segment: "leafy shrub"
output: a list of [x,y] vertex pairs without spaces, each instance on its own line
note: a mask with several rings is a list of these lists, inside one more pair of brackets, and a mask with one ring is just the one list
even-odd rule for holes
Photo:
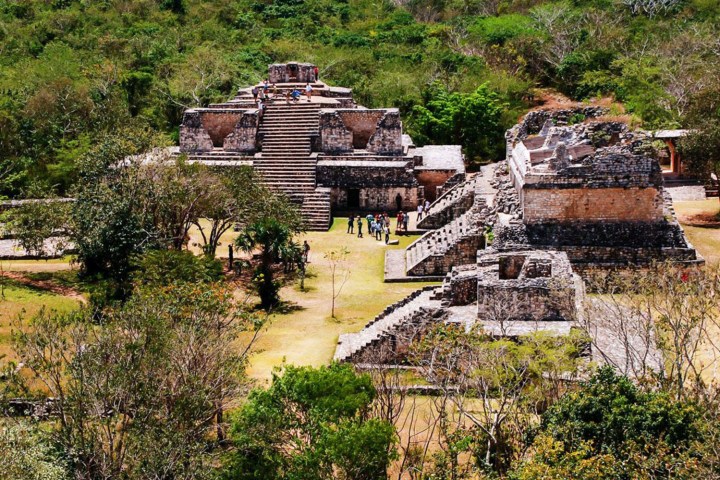
[[133,265],[137,269],[133,276],[134,282],[139,285],[156,286],[166,286],[178,283],[204,283],[215,282],[221,279],[223,274],[223,266],[220,260],[203,256],[197,256],[188,251],[160,250],[152,250],[136,257]]
[[515,38],[523,36],[527,36],[538,35],[539,33],[535,28],[532,19],[528,16],[517,14],[510,14],[496,17],[479,18],[468,30],[472,37],[487,44],[502,45]]

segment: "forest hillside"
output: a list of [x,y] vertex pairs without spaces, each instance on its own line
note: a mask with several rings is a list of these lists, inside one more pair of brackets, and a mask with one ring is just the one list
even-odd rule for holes
[[263,79],[268,63],[291,60],[316,62],[326,83],[353,88],[357,102],[369,107],[392,106],[401,108],[406,128],[418,143],[462,143],[471,161],[493,160],[503,155],[503,131],[537,101],[537,88],[551,88],[579,101],[608,95],[622,103],[611,114],[630,113],[632,121],[649,128],[688,126],[702,112],[707,98],[720,90],[720,6],[716,0],[445,0],[183,0],[0,0],[0,196],[19,197],[50,189],[63,196],[76,180],[77,160],[104,136],[153,131],[156,145],[176,143],[183,109],[229,98],[237,88]]

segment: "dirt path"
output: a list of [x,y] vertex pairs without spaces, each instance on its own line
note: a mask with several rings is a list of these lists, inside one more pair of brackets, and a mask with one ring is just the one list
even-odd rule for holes
[[19,272],[9,271],[1,271],[0,275],[26,286],[43,290],[59,295],[67,297],[76,300],[82,304],[87,304],[87,300],[81,293],[76,290],[66,286],[60,285],[54,282],[46,280],[35,280],[30,278]]

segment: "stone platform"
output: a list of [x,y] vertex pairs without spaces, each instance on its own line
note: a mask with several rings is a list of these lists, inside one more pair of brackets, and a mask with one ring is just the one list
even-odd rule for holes
[[388,283],[409,282],[440,282],[444,279],[445,275],[427,276],[407,276],[405,263],[406,261],[406,252],[402,249],[395,249],[385,251],[385,259],[384,282]]

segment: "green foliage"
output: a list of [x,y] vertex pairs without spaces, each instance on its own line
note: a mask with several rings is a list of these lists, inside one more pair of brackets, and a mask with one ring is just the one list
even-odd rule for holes
[[[47,426],[51,440],[67,460],[70,478],[149,478],[160,473],[174,479],[202,479],[211,477],[213,457],[209,454],[213,437],[221,441],[225,436],[222,414],[229,401],[241,393],[244,383],[244,367],[253,336],[263,322],[234,300],[231,291],[214,286],[179,284],[168,288],[142,290],[122,306],[103,310],[99,326],[95,312],[89,309],[67,315],[42,311],[29,325],[21,325],[16,336],[16,350],[27,371],[30,385],[42,385],[42,391],[33,392],[39,396],[52,395],[62,416]],[[251,334],[241,338],[243,331]]]
[[540,35],[532,21],[528,16],[517,14],[510,14],[494,17],[486,17],[478,19],[475,23],[468,28],[468,32],[476,39],[488,44],[502,45],[511,40],[523,36],[527,36]]
[[501,141],[504,136],[504,127],[501,120],[504,105],[498,95],[490,90],[488,84],[483,84],[470,94],[452,93],[437,83],[426,90],[424,104],[414,107],[411,122],[411,130],[420,144],[430,143],[459,144],[464,147],[466,155],[472,160],[479,159],[493,160],[499,158],[504,150]]
[[155,287],[163,287],[178,283],[211,283],[219,281],[223,274],[223,265],[221,261],[207,256],[197,256],[186,250],[181,251],[169,250],[153,250],[140,255],[133,263],[134,267],[133,280],[136,285]]
[[299,231],[285,218],[281,216],[275,219],[269,211],[267,216],[257,220],[246,226],[236,240],[236,245],[241,249],[247,252],[253,252],[256,248],[260,248],[260,260],[253,277],[253,284],[259,294],[262,307],[267,310],[277,306],[280,300],[279,296],[280,282],[275,279],[273,264],[282,259],[299,259],[301,250],[293,240],[293,235]]
[[65,480],[71,478],[68,473],[67,466],[58,453],[53,447],[47,434],[38,425],[22,420],[18,421],[14,419],[0,421],[0,470],[3,474],[3,478],[21,480]]
[[515,477],[523,479],[540,478],[551,473],[555,479],[564,472],[570,472],[573,478],[613,478],[664,477],[684,471],[692,471],[694,464],[692,450],[698,447],[695,442],[702,440],[701,409],[693,402],[673,400],[667,393],[642,391],[628,379],[615,373],[611,367],[603,367],[576,392],[568,394],[550,408],[543,416],[534,442],[535,456],[518,470]]
[[287,367],[282,375],[274,374],[272,384],[268,390],[254,390],[233,423],[232,439],[237,448],[230,457],[224,479],[295,479],[302,478],[325,479],[340,478],[361,480],[385,478],[388,465],[394,457],[395,432],[393,426],[385,421],[369,418],[369,407],[376,395],[370,376],[356,374],[350,365],[333,364],[327,367]]

